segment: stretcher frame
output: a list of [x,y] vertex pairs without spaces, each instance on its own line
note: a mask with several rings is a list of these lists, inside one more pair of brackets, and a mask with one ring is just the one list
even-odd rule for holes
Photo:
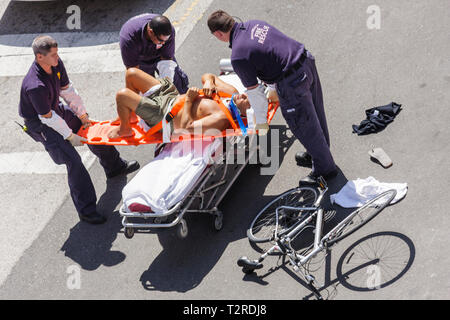
[[[181,238],[185,238],[188,233],[188,228],[187,223],[184,217],[186,213],[207,213],[214,216],[214,228],[218,231],[222,229],[223,223],[223,214],[218,208],[227,193],[248,163],[259,149],[258,145],[254,148],[250,148],[256,141],[258,135],[251,135],[247,137],[239,136],[230,136],[215,139],[223,139],[221,147],[231,151],[227,153],[223,151],[217,156],[215,156],[211,164],[206,167],[197,181],[186,194],[184,198],[177,203],[169,210],[163,213],[143,212],[127,212],[124,203],[120,208],[119,212],[122,217],[122,224],[124,228],[124,233],[127,238],[133,238],[135,231],[142,231],[157,228],[169,228],[177,226],[177,235]],[[235,146],[245,145],[244,163],[238,164],[229,161],[231,157],[235,157]],[[200,202],[198,207],[194,209],[193,205],[198,198]],[[129,221],[134,218],[142,221],[139,223]],[[234,175],[229,179],[226,178],[231,172]],[[207,184],[214,178],[217,178],[211,184]],[[226,148],[227,144],[232,147]]]

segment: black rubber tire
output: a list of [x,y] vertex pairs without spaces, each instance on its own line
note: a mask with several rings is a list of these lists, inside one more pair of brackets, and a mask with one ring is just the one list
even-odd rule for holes
[[181,239],[185,239],[188,235],[188,227],[186,221],[183,219],[181,219],[177,227],[177,236]]
[[[301,186],[290,190],[280,195],[268,203],[255,217],[247,231],[247,235],[250,241],[257,243],[269,242],[269,241],[273,240],[275,227],[276,227],[276,208],[282,206],[282,205],[296,207],[311,207],[317,199],[318,195],[318,191],[312,187]],[[299,214],[301,210],[295,212],[283,209],[279,212],[277,233],[279,237],[289,231],[299,220]]]
[[128,239],[132,239],[134,235],[135,231],[134,228],[130,227],[125,227],[124,232],[125,237]]

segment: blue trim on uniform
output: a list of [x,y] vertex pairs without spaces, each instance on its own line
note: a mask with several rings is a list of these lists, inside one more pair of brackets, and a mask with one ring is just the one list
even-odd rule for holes
[[233,94],[230,101],[229,105],[229,109],[234,119],[237,119],[239,125],[243,134],[243,136],[247,136],[247,129],[243,122],[242,118],[241,118],[239,110],[234,102],[233,98],[237,94]]

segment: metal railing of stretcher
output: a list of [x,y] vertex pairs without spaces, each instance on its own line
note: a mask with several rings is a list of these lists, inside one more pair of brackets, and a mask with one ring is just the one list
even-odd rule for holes
[[[163,213],[143,212],[127,212],[124,203],[120,208],[119,212],[122,217],[122,224],[124,228],[124,235],[131,240],[135,233],[156,228],[166,228],[177,227],[176,233],[181,238],[185,238],[188,234],[188,228],[187,223],[184,217],[185,213],[208,213],[215,216],[214,223],[214,228],[221,231],[223,224],[223,213],[217,208],[228,191],[250,160],[258,151],[259,145],[254,148],[250,148],[256,140],[258,135],[251,135],[247,137],[241,136],[235,136],[223,137],[222,145],[223,151],[217,156],[217,150],[197,181],[184,198],[177,203],[169,210]],[[245,144],[245,160],[241,163],[235,163],[236,152],[235,147],[241,144]],[[140,221],[131,223],[131,219]]]

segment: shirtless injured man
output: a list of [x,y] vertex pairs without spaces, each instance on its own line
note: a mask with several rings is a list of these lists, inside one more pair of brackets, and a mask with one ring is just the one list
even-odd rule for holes
[[[120,126],[115,127],[109,131],[108,136],[111,139],[131,137],[133,133],[130,123],[137,115],[144,120],[150,128],[158,124],[164,119],[169,120],[171,136],[182,135],[188,133],[204,133],[211,129],[222,131],[230,127],[230,122],[218,103],[211,98],[214,92],[222,92],[233,95],[233,101],[242,116],[250,106],[247,94],[239,94],[235,87],[225,82],[215,75],[207,74],[202,75],[203,95],[199,95],[199,89],[194,87],[189,88],[186,94],[179,94],[173,83],[166,78],[157,79],[136,68],[129,68],[126,73],[126,88],[119,90],[116,96],[117,110],[120,121]],[[177,105],[180,101],[184,101],[183,107],[175,114],[170,113],[173,106]]]

